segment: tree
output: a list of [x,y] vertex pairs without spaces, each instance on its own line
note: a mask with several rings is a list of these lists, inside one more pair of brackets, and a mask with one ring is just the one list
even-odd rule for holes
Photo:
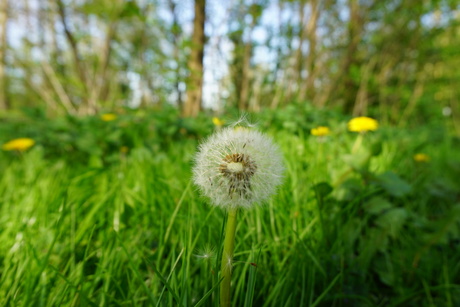
[[7,32],[8,10],[8,0],[0,1],[0,110],[6,110],[8,107],[6,85],[7,87],[5,70],[6,64],[7,39]]
[[186,100],[181,114],[185,117],[193,117],[197,115],[201,109],[202,99],[203,73],[203,63],[205,40],[205,35],[204,31],[205,23],[205,0],[195,0],[194,11],[195,11],[193,31],[191,43],[191,54],[188,62],[189,74],[187,85]]
[[[302,57],[302,61],[298,63],[300,71],[304,71],[308,74],[305,80],[300,72],[299,74],[299,94],[299,100],[302,101],[307,98],[311,99],[315,96],[314,81],[318,72],[318,65],[316,65],[317,55],[317,33],[318,21],[320,17],[320,0],[310,0],[310,15],[301,32],[300,44],[299,48],[302,47],[304,40],[308,40],[308,53],[306,57]],[[303,13],[300,18],[303,23]],[[304,12],[303,8],[300,12]]]
[[181,78],[181,69],[182,71],[181,62],[180,52],[181,46],[180,47],[181,39],[181,35],[182,31],[181,26],[179,22],[179,15],[177,11],[177,4],[172,0],[168,0],[168,5],[173,19],[170,31],[170,37],[169,39],[173,47],[173,55],[172,57],[175,63],[174,74],[174,88],[176,92],[177,96],[177,105],[181,111],[183,108],[183,104],[182,91],[180,87],[182,81]]
[[252,39],[252,35],[255,28],[258,24],[264,8],[262,1],[253,1],[253,3],[247,4],[241,1],[232,14],[229,27],[230,29],[229,38],[233,45],[233,51],[231,56],[230,69],[231,77],[234,89],[235,98],[237,107],[241,110],[248,110],[252,87],[253,85],[252,70],[253,66],[251,62],[253,56],[254,46]]

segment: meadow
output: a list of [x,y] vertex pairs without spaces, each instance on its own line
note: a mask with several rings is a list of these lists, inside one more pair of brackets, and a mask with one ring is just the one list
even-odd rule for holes
[[[36,143],[26,150],[1,150],[0,159],[0,306],[218,306],[220,256],[226,212],[212,206],[202,197],[191,179],[194,155],[200,142],[220,127],[213,124],[212,116],[204,114],[195,119],[181,119],[173,108],[159,111],[140,111],[119,110],[113,116],[61,117],[50,120],[39,114],[11,115],[0,124],[0,144],[19,137],[29,137]],[[460,140],[443,118],[424,125],[402,127],[380,122],[377,130],[361,133],[347,131],[347,122],[352,118],[330,111],[288,109],[283,111],[267,111],[253,116],[257,129],[271,136],[281,149],[285,165],[284,182],[268,203],[239,213],[237,227],[232,288],[232,303],[237,306],[460,306]],[[324,136],[312,135],[311,128],[327,126],[331,132]],[[231,120],[223,116],[226,125]]]

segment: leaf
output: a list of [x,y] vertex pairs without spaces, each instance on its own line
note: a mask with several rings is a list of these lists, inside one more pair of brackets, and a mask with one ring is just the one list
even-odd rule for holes
[[388,209],[390,209],[393,207],[391,203],[385,199],[381,197],[374,197],[371,199],[363,205],[365,211],[371,214],[377,215]]
[[340,201],[350,201],[354,199],[361,191],[362,190],[362,186],[361,182],[357,179],[356,178],[353,178],[349,179],[344,182],[334,190],[334,194],[333,194],[336,199]]
[[375,260],[373,264],[373,269],[377,275],[378,275],[381,282],[389,286],[394,286],[395,283],[397,278],[396,277],[394,271],[393,266],[386,253],[384,257],[382,256]]
[[398,197],[402,197],[408,195],[412,190],[412,186],[407,182],[394,173],[392,172],[385,172],[385,173],[378,175],[376,179],[378,184],[388,193],[393,196]]
[[362,220],[358,218],[352,218],[346,223],[348,224],[343,225],[341,231],[341,239],[345,244],[346,247],[351,248],[353,247],[356,240],[360,237],[362,228],[364,227],[364,224]]
[[356,170],[366,170],[368,167],[369,162],[372,155],[370,151],[368,149],[364,148],[360,148],[358,151],[352,154],[343,155],[342,160],[352,168]]
[[381,154],[383,148],[382,146],[382,142],[379,141],[374,143],[371,146],[371,155],[373,156],[377,156]]
[[318,197],[324,198],[332,192],[333,190],[332,186],[329,183],[325,182],[321,182],[317,184],[316,184],[312,187],[315,192],[315,193],[317,196]]
[[395,208],[388,211],[382,215],[376,220],[376,224],[385,231],[389,233],[392,238],[396,238],[398,235],[408,216],[407,210],[403,208]]
[[122,131],[120,130],[113,130],[113,131],[107,134],[106,137],[106,141],[113,143],[115,143],[119,142],[122,136]]
[[141,11],[141,10],[137,4],[133,1],[129,1],[125,3],[121,13],[120,15],[120,19],[121,18],[139,17],[142,16]]

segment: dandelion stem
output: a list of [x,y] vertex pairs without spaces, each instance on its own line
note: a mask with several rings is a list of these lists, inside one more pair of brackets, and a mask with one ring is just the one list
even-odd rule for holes
[[225,237],[224,242],[224,249],[222,254],[221,269],[221,278],[223,278],[220,289],[220,297],[221,307],[229,307],[231,300],[231,284],[232,266],[234,246],[235,238],[237,209],[236,208],[232,209],[229,209],[228,214]]
[[361,146],[363,139],[363,137],[364,133],[360,133],[357,137],[353,145],[352,149],[352,153],[356,153]]

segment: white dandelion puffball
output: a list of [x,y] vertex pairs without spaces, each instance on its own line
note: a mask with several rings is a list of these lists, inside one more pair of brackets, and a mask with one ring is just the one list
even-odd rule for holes
[[279,148],[274,144],[270,138],[257,131],[244,128],[226,128],[210,136],[200,147],[195,159],[194,174],[194,181],[204,195],[210,199],[213,205],[225,208],[249,208],[266,200],[276,191],[276,187],[282,183],[282,174],[284,169]]

